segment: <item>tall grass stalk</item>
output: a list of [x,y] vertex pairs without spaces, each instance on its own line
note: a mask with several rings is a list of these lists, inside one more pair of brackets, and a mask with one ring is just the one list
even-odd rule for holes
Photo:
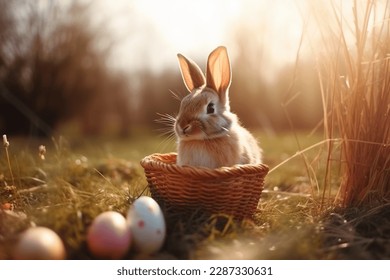
[[[332,7],[332,16],[336,24],[325,27],[321,30],[326,48],[323,64],[319,67],[319,74],[324,105],[324,121],[326,133],[330,138],[337,136],[342,139],[341,158],[343,178],[339,191],[338,198],[344,207],[361,206],[372,207],[390,200],[390,22],[389,1],[360,1],[354,0],[352,10],[352,21],[350,22],[343,16],[342,7],[336,7],[334,1]],[[328,166],[334,162],[332,150],[332,142],[329,141]],[[327,170],[329,174],[330,165]]]
[[12,181],[13,186],[15,186],[14,178],[11,165],[8,149],[10,144],[8,140],[6,135],[4,133],[3,138],[3,144],[5,151],[6,156],[9,170]]

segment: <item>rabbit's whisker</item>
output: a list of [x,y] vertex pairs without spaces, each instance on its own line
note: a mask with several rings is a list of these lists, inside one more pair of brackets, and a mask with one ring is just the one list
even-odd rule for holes
[[183,98],[178,95],[178,94],[171,90],[169,90],[172,95],[174,98],[175,99],[179,101],[183,100],[181,99]]
[[160,133],[160,136],[168,138],[166,140],[168,141],[173,139],[175,138],[174,125],[176,118],[171,115],[167,114],[165,114],[157,113],[157,115],[161,118],[156,119],[155,122],[161,124],[165,126],[165,127],[157,129]]
[[177,119],[173,116],[168,114],[164,114],[158,113],[156,114],[161,118],[156,119],[155,121],[156,123],[167,124],[171,124],[173,125],[176,120]]

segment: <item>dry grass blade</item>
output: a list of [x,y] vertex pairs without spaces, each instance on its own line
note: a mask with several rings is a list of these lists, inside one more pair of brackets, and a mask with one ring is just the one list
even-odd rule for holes
[[9,169],[9,170],[13,185],[14,187],[15,183],[14,178],[11,165],[10,160],[9,154],[8,150],[9,146],[10,145],[6,135],[3,135],[3,145],[5,149],[5,152],[6,156]]
[[[352,12],[353,28],[345,28],[351,25],[338,13],[338,9],[333,4],[333,16],[336,21],[336,30],[332,32],[325,30],[321,31],[327,34],[331,34],[330,42],[335,47],[326,54],[325,64],[320,71],[321,86],[326,114],[325,128],[328,135],[339,134],[342,139],[342,148],[341,161],[344,169],[344,179],[340,188],[339,197],[344,206],[374,206],[390,200],[390,130],[389,126],[390,120],[390,63],[389,59],[390,47],[390,34],[389,9],[381,10],[379,1],[367,1],[365,5],[358,1],[354,1]],[[329,146],[329,159],[332,153],[332,146]],[[386,2],[384,7],[388,7],[389,1]],[[348,40],[352,36],[354,43]]]

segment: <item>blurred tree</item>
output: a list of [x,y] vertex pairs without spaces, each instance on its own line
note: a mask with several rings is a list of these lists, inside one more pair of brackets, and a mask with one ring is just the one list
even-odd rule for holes
[[175,99],[174,93],[180,99],[188,93],[184,85],[178,68],[174,70],[166,70],[159,73],[148,72],[150,71],[139,72],[137,76],[140,81],[138,90],[139,104],[137,112],[137,118],[138,122],[149,126],[154,126],[161,128],[161,124],[156,124],[155,120],[159,118],[158,114],[170,114],[174,116],[179,112],[180,100]]
[[311,58],[301,53],[298,60],[293,62],[285,61],[283,66],[271,56],[272,46],[267,36],[273,36],[263,17],[261,16],[247,25],[243,19],[242,24],[232,27],[231,37],[237,54],[233,62],[233,79],[231,93],[232,108],[246,126],[259,127],[271,133],[276,130],[292,129],[291,124],[297,129],[311,129],[319,123],[322,118],[321,96],[318,83],[317,72]]
[[0,0],[1,13],[0,30],[0,91],[1,95],[0,104],[0,128],[7,133],[29,133],[50,135],[59,123],[74,118],[80,119],[85,133],[99,133],[108,125],[106,115],[116,115],[115,119],[118,124],[120,132],[124,134],[128,132],[130,113],[130,105],[127,99],[129,87],[124,76],[114,71],[107,66],[107,60],[111,47],[103,29],[90,28],[89,19],[89,4],[85,2],[73,1],[63,6],[54,1],[44,7],[38,3],[24,0],[13,2],[5,0]]

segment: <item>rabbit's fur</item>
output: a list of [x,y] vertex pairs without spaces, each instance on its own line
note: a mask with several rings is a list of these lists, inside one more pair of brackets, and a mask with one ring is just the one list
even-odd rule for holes
[[237,116],[230,111],[228,91],[231,83],[231,71],[229,58],[225,47],[221,46],[210,53],[207,63],[206,77],[194,62],[180,54],[178,56],[182,78],[187,88],[190,93],[182,99],[179,112],[174,123],[174,129],[177,139],[177,164],[181,166],[185,165],[201,167],[214,168],[225,166],[232,166],[236,164],[256,164],[261,163],[261,156],[262,152],[255,139],[250,132],[240,125]]

